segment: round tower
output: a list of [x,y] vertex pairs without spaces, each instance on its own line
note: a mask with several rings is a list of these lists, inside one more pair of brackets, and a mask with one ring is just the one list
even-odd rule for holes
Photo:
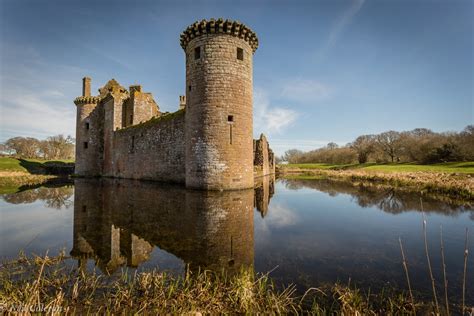
[[186,108],[185,121],[186,159],[186,187],[191,188],[217,190],[252,188],[254,183],[253,168],[253,93],[252,64],[253,54],[258,46],[258,40],[254,32],[239,22],[220,19],[202,20],[191,25],[181,34],[181,45],[186,55]]
[[103,116],[98,105],[100,101],[100,97],[92,96],[90,88],[91,79],[86,76],[83,80],[83,91],[82,95],[74,100],[77,109],[76,122],[76,149],[75,174],[82,176],[96,176],[101,174],[101,168],[103,145],[103,129],[102,124]]

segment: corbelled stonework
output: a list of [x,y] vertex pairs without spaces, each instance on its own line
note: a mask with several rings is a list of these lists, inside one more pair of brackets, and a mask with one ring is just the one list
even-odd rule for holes
[[237,21],[218,19],[211,19],[208,21],[204,19],[189,26],[181,35],[181,46],[185,51],[190,41],[196,37],[207,34],[227,34],[242,39],[248,43],[254,53],[258,47],[258,39],[255,33],[245,25]]
[[99,95],[91,96],[91,78],[83,78],[83,95],[75,99],[77,110],[76,143],[76,174],[83,176],[102,176],[153,180],[183,183],[189,188],[212,190],[245,189],[254,187],[254,177],[274,173],[274,157],[266,141],[258,140],[258,146],[253,145],[253,55],[258,46],[258,40],[254,32],[239,22],[220,19],[193,23],[181,34],[181,43],[186,55],[186,96],[179,97],[179,111],[172,113],[161,113],[151,94],[143,92],[141,86],[133,85],[128,90],[112,79],[99,89]]

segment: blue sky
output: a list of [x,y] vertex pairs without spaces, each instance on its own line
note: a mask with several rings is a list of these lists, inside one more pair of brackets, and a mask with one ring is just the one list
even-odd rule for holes
[[91,76],[93,92],[113,77],[126,87],[132,84],[142,84],[145,91],[152,92],[162,111],[175,111],[178,106],[178,95],[184,94],[185,84],[184,54],[179,44],[179,34],[190,24],[203,18],[222,17],[242,21],[257,33],[260,45],[254,56],[254,134],[266,133],[278,155],[291,148],[310,150],[332,141],[342,145],[362,134],[377,133],[388,130],[406,130],[423,127],[439,131],[458,131],[474,121],[473,1],[402,1],[349,0],[341,1],[145,1],[0,0],[1,59],[0,68],[1,141],[16,135],[42,138],[58,133],[75,135],[75,107],[72,100],[81,94],[81,77]]

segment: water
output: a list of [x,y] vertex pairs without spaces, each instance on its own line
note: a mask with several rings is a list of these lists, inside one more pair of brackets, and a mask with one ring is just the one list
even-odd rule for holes
[[[268,272],[279,285],[295,284],[301,293],[307,288],[337,282],[354,284],[365,290],[377,291],[388,286],[405,290],[406,284],[398,239],[402,239],[408,262],[412,286],[420,296],[430,297],[430,283],[424,249],[420,195],[398,191],[361,188],[348,183],[325,180],[276,180],[263,177],[255,190],[223,192],[206,192],[186,190],[179,186],[127,180],[92,180],[80,179],[65,186],[44,187],[3,196],[0,202],[0,255],[3,259],[15,257],[21,248],[28,254],[56,254],[63,249],[72,256],[69,263],[113,274],[125,267],[141,270],[156,268],[182,274],[187,264],[192,269],[206,269],[236,271],[242,266],[253,265],[257,272]],[[427,220],[428,243],[434,274],[441,292],[440,226],[442,225],[450,296],[453,302],[460,301],[462,278],[465,229],[469,228],[471,241],[467,283],[467,302],[474,305],[474,246],[474,210],[433,199],[422,197]]]

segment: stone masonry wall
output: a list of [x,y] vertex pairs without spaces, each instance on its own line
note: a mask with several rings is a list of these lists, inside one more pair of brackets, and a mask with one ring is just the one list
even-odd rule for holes
[[259,139],[254,140],[254,174],[256,177],[269,175],[275,173],[275,160],[273,152],[270,148],[267,140],[265,136],[261,134]]
[[97,98],[89,97],[77,98],[76,119],[76,148],[75,173],[82,176],[96,176],[102,174],[102,168],[104,141],[104,135],[103,122],[104,114],[103,107],[98,102]]
[[114,132],[113,141],[113,149],[111,159],[111,172],[110,176],[117,177],[135,179],[147,179],[170,182],[185,183],[185,165],[184,120],[184,111],[180,111],[175,113],[153,119],[143,124],[133,126]]
[[122,127],[127,127],[133,125],[139,124],[147,121],[154,117],[159,116],[159,110],[158,106],[154,100],[151,93],[143,93],[141,90],[141,86],[130,86],[130,97],[125,101],[123,105],[122,122]]
[[[186,186],[191,188],[210,189],[240,189],[253,187],[253,154],[252,143],[253,139],[252,94],[252,65],[253,51],[248,42],[243,39],[225,34],[203,34],[189,41],[186,48]],[[242,49],[242,60],[237,58],[238,54],[238,49]]]

